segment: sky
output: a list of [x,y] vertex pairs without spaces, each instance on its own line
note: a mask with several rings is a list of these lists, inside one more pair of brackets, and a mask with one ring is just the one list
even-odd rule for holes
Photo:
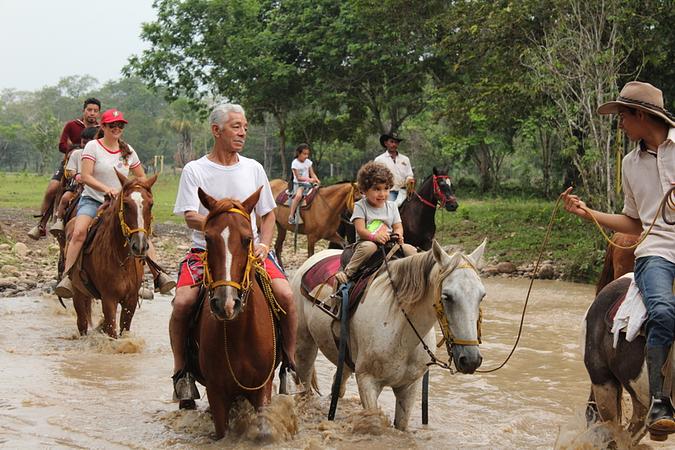
[[150,46],[140,38],[141,23],[154,21],[156,17],[151,0],[118,0],[110,1],[88,0],[0,0],[0,89],[37,90],[45,86],[53,86],[63,77],[74,75],[91,75],[101,83],[121,77],[121,70],[131,55],[138,54]]

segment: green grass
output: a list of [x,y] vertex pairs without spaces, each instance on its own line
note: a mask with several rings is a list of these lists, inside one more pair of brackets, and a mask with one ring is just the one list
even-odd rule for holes
[[[452,214],[440,209],[436,214],[437,230],[436,238],[443,244],[458,245],[471,252],[486,236],[488,240],[486,255],[487,260],[510,261],[517,265],[536,261],[554,205],[553,201],[522,198],[493,198],[487,199],[459,198],[460,208]],[[549,242],[545,249],[544,260],[553,260],[563,271],[564,278],[576,281],[594,281],[602,266],[605,244],[593,225],[565,212],[561,208],[558,212]],[[18,208],[31,211],[38,211],[49,177],[30,174],[0,173],[0,208]],[[179,180],[179,176],[166,173],[161,175],[153,188],[154,200],[153,212],[157,223],[171,222],[181,224],[183,219],[172,214]]]
[[[0,208],[11,208],[22,209],[38,213],[46,187],[50,179],[49,175],[38,175],[26,173],[0,173]],[[182,218],[172,214],[178,186],[179,176],[171,174],[161,174],[153,188],[154,203],[153,212],[156,221],[160,223],[168,222],[177,223],[182,223]]]
[[[443,244],[461,245],[466,251],[472,251],[486,236],[488,240],[486,254],[487,260],[510,261],[517,265],[525,263],[534,263],[538,256],[555,203],[538,199],[508,198],[498,198],[489,200],[467,199],[459,199],[460,207],[455,213],[440,211],[436,215],[437,229],[436,238]],[[561,206],[556,215],[549,241],[544,251],[543,260],[552,260],[563,269],[564,278],[576,281],[593,281],[601,269],[605,250],[605,245],[600,235],[593,225],[565,212]]]

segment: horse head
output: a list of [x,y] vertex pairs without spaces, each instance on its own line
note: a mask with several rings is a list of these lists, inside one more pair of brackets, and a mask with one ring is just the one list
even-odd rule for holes
[[[457,369],[463,373],[473,373],[482,364],[482,357],[479,350],[480,336],[480,323],[481,319],[480,304],[485,295],[485,290],[478,273],[478,266],[486,244],[486,240],[468,256],[460,253],[449,256],[434,239],[432,249],[434,258],[441,268],[440,304],[442,311],[437,307],[437,313],[442,314],[447,322],[447,330],[443,330],[447,341],[448,350]],[[440,326],[444,327],[443,319]]]
[[201,202],[209,211],[204,227],[204,232],[207,249],[204,267],[204,282],[209,291],[211,312],[220,320],[233,320],[244,309],[247,297],[250,291],[254,270],[252,265],[255,259],[253,252],[254,238],[250,215],[258,201],[262,187],[260,188],[242,203],[228,198],[217,200],[207,194],[199,187],[198,194]]
[[450,178],[449,178],[447,169],[438,169],[434,166],[432,170],[432,175],[434,194],[436,198],[447,211],[452,212],[456,211],[458,207],[458,203],[454,194]]
[[157,174],[145,180],[136,178],[129,179],[115,170],[122,187],[117,205],[117,213],[123,235],[126,239],[133,256],[142,258],[146,256],[149,245],[149,238],[151,231],[153,198],[151,188],[157,179]]

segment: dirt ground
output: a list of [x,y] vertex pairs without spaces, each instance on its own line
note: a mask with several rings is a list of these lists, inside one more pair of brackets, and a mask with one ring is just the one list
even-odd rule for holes
[[[6,297],[22,295],[35,295],[52,292],[57,282],[57,265],[59,249],[56,239],[49,234],[38,241],[31,240],[25,233],[38,222],[28,212],[16,209],[0,209],[0,295]],[[190,246],[189,232],[185,226],[168,222],[154,224],[154,243],[158,251],[159,260],[157,262],[172,275],[176,275],[177,267],[183,256]],[[282,254],[285,267],[288,271],[296,269],[307,257],[305,236],[299,235],[297,254],[293,250],[293,234],[287,236]],[[321,242],[316,245],[316,252],[324,249],[328,243]],[[151,288],[151,280],[146,273],[146,285]]]

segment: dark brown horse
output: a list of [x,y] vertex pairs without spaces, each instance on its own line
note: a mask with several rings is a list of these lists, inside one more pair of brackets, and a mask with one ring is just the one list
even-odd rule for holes
[[[360,195],[351,182],[344,182],[329,186],[321,186],[316,194],[309,207],[299,209],[304,224],[298,225],[298,233],[307,235],[307,245],[308,257],[313,255],[315,243],[321,239],[325,239],[342,247],[345,242],[337,232],[341,214],[345,211],[352,211],[354,199],[358,199]],[[288,223],[288,217],[291,210],[288,206],[278,204],[275,210],[277,233],[275,244],[275,252],[280,261],[284,242],[287,231],[294,232],[296,226]],[[275,198],[289,186],[284,180],[274,179],[270,183]]]
[[[605,256],[603,268],[599,279],[596,285],[596,295],[609,283],[625,274],[633,271],[635,262],[634,249],[624,249],[608,244]],[[633,246],[638,240],[640,236],[616,232],[612,237],[611,241],[616,244],[625,247]]]
[[613,348],[613,335],[610,331],[611,325],[606,321],[607,314],[616,300],[625,295],[630,283],[630,278],[621,278],[611,282],[602,289],[589,309],[585,317],[584,362],[592,383],[591,394],[586,412],[586,417],[589,423],[598,422],[609,422],[621,426],[622,412],[622,393],[624,389],[630,394],[633,413],[627,428],[635,444],[645,435],[645,419],[650,403],[645,356],[646,339],[641,334],[629,343],[623,336],[619,337],[617,348]]
[[400,213],[404,231],[405,242],[423,250],[430,250],[436,232],[435,215],[437,207],[445,208],[448,212],[453,212],[459,207],[453,192],[447,169],[438,169],[433,166],[432,173],[421,184],[418,190],[407,198],[400,207]]
[[227,432],[231,405],[237,397],[244,396],[258,410],[271,401],[273,375],[278,359],[278,340],[272,305],[268,302],[256,276],[256,259],[253,253],[253,237],[250,215],[259,198],[260,189],[242,203],[229,199],[216,200],[199,189],[198,194],[203,205],[209,210],[204,229],[207,244],[206,261],[204,272],[205,284],[208,289],[209,301],[203,302],[192,338],[196,342],[197,359],[194,371],[196,379],[206,387],[217,439],[222,438]]
[[93,297],[101,299],[104,318],[101,330],[113,337],[117,337],[116,313],[118,304],[121,304],[120,323],[120,332],[128,331],[137,305],[139,288],[143,279],[144,260],[148,247],[148,241],[151,228],[153,199],[151,189],[158,175],[145,180],[129,179],[117,173],[122,186],[120,193],[100,215],[100,223],[91,242],[87,243],[71,271],[71,278],[74,289],[73,304],[77,314],[77,323],[80,334],[86,334],[91,323],[91,303]]

